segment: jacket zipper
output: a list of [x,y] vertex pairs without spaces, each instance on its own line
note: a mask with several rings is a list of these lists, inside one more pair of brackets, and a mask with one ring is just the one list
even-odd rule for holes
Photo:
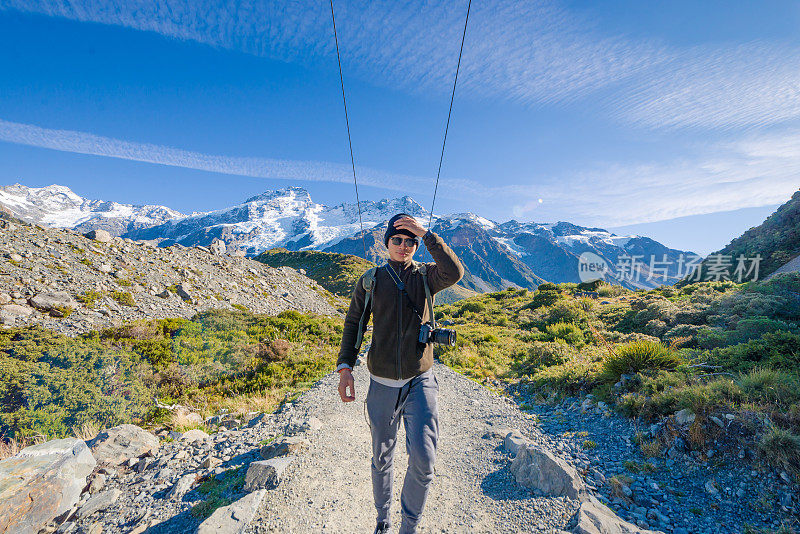
[[400,354],[401,350],[400,343],[401,339],[402,323],[402,291],[401,292],[398,286],[398,319],[397,342],[397,380],[402,380],[401,367],[401,361]]

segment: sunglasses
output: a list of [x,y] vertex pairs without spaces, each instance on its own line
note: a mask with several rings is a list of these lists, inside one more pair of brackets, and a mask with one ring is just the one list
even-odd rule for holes
[[408,247],[412,247],[417,246],[417,240],[415,239],[409,238],[391,237],[390,240],[393,245],[400,246],[402,242]]

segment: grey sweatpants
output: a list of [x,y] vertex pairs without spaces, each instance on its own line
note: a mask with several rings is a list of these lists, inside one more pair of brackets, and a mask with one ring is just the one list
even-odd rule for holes
[[429,486],[434,476],[435,455],[438,437],[438,414],[437,397],[439,389],[438,381],[431,369],[414,378],[401,388],[383,385],[371,379],[366,400],[366,405],[371,429],[373,454],[371,470],[374,500],[377,511],[377,521],[390,522],[389,515],[391,502],[393,475],[393,459],[397,434],[401,416],[404,423],[409,461],[401,495],[401,510],[402,522],[399,534],[410,534],[415,532],[423,510]]

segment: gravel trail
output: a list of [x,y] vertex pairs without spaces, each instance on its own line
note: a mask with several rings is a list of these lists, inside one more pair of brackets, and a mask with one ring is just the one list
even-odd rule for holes
[[[491,532],[551,532],[564,528],[580,503],[563,498],[537,496],[529,490],[518,486],[509,470],[510,460],[502,448],[502,430],[514,426],[533,438],[542,437],[530,416],[519,411],[514,404],[436,362],[434,371],[439,381],[440,440],[437,451],[436,473],[418,530],[422,533]],[[375,524],[370,475],[370,432],[365,417],[365,398],[369,382],[366,364],[355,367],[356,402],[342,403],[337,393],[338,373],[327,375],[292,406],[292,418],[301,420],[313,415],[323,422],[322,428],[310,434],[311,446],[287,469],[284,482],[268,494],[248,532],[305,532],[372,533]],[[395,480],[393,488],[392,521],[395,528],[400,525],[399,496],[407,465],[404,430],[401,424],[395,456]]]

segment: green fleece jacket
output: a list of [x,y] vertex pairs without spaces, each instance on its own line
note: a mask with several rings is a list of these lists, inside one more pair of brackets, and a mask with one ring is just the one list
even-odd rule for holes
[[[420,344],[418,340],[420,321],[406,298],[400,291],[387,270],[387,265],[377,268],[373,298],[368,306],[365,324],[372,315],[373,325],[373,334],[371,346],[367,356],[367,365],[371,374],[381,377],[399,380],[413,377],[428,370],[433,365],[433,343]],[[430,291],[434,294],[458,282],[464,276],[464,268],[452,249],[436,234],[430,231],[423,236],[423,241],[436,263],[426,263],[426,275]],[[364,310],[366,292],[360,278],[352,294],[349,309],[345,319],[342,339],[337,366],[343,363],[354,367],[357,356],[355,345],[358,329],[358,324]],[[388,265],[395,270],[418,309],[422,311],[422,317],[425,322],[429,321],[433,311],[428,308],[421,272],[413,268],[412,258],[404,262],[388,261]]]

